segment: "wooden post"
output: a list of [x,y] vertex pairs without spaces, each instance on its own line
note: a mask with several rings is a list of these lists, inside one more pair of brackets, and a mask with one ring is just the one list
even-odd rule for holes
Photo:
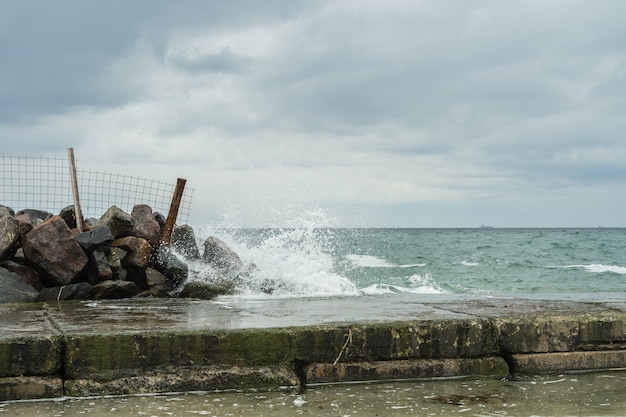
[[73,148],[67,148],[70,167],[70,174],[72,191],[73,195],[74,205],[74,212],[76,221],[76,225],[79,232],[83,232],[84,231],[82,211],[80,206],[78,186],[77,184],[76,169]]
[[161,245],[171,246],[171,241],[173,229],[175,225],[186,182],[186,179],[178,178],[176,186],[166,221],[161,240]]

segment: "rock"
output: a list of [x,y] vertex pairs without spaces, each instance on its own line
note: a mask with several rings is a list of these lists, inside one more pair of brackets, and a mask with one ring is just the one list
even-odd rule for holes
[[67,285],[80,274],[87,264],[88,260],[87,256],[74,239],[71,231],[63,219],[59,216],[54,216],[32,230],[23,237],[22,242],[25,258],[37,271],[58,285]]
[[19,238],[19,233],[17,220],[13,216],[5,215],[0,218],[0,260],[8,258],[13,249]]
[[174,289],[173,285],[164,274],[160,272],[155,269],[147,267],[146,270],[146,283],[151,295],[155,297],[165,297]]
[[167,246],[161,245],[158,250],[157,254],[156,265],[157,269],[161,271],[174,285],[177,285],[184,281],[188,276],[188,265],[177,257]]
[[151,208],[147,205],[135,205],[131,213],[134,223],[133,235],[145,239],[154,247],[158,245],[161,238],[161,228],[154,215]]
[[77,225],[74,205],[70,205],[62,209],[59,215],[66,223],[70,229],[73,229],[77,227]]
[[97,284],[93,287],[94,293],[94,298],[98,300],[101,299],[114,299],[131,298],[138,294],[140,290],[138,286],[133,281],[113,280],[106,280],[108,281],[103,281]]
[[123,256],[120,258],[120,252],[126,254],[126,252],[118,248],[114,248],[117,250],[113,250],[113,248],[109,248],[109,253],[106,255],[108,263],[112,271],[114,279],[121,279],[120,276],[122,272],[122,267],[121,260]]
[[201,281],[192,281],[186,283],[180,292],[178,297],[185,298],[194,298],[208,300],[212,299],[220,295],[228,295],[234,293],[234,287],[229,285],[221,284],[213,284]]
[[103,226],[99,226],[92,230],[80,233],[75,236],[76,241],[84,251],[88,254],[97,249],[109,248],[114,239],[109,229]]
[[26,210],[21,210],[15,214],[18,216],[24,214],[28,215],[33,221],[35,223],[40,223],[35,221],[38,220],[44,221],[50,219],[53,215],[52,213],[45,211],[41,210],[29,209],[24,209]]
[[15,213],[13,209],[7,206],[1,205],[0,206],[0,217],[6,216],[7,215],[15,217]]
[[182,225],[174,228],[172,235],[172,248],[175,250],[187,259],[200,259],[201,257],[194,232],[193,228],[187,225]]
[[72,284],[61,286],[46,288],[40,291],[35,301],[48,302],[52,301],[75,300],[88,300],[93,299],[93,287],[89,284],[85,282]]
[[35,289],[24,282],[21,279],[18,275],[3,268],[0,268],[0,303],[12,303],[33,302],[38,294],[38,293]]
[[146,278],[146,267],[140,267],[133,265],[126,265],[123,267],[123,271],[120,277],[127,281],[131,281],[135,283],[140,289],[147,289]]
[[116,239],[132,235],[134,227],[134,221],[131,216],[115,206],[111,206],[100,219],[95,221],[92,227],[103,226],[108,228],[115,239]]
[[114,274],[108,260],[107,255],[104,251],[98,250],[94,250],[88,255],[89,259],[87,274],[87,281],[93,285],[97,284],[99,282],[107,280],[112,280]]
[[20,277],[22,281],[34,288],[35,290],[40,291],[43,287],[42,281],[39,276],[33,268],[27,265],[23,265],[13,261],[9,260],[4,261],[0,262],[0,267],[7,269],[7,270],[16,274]]
[[24,236],[38,225],[42,223],[43,221],[39,219],[34,219],[27,214],[22,214],[14,216],[18,224],[18,229],[20,236]]
[[159,225],[161,230],[162,230],[165,228],[166,220],[165,216],[158,212],[155,212],[154,215],[155,219]]
[[129,236],[114,240],[110,245],[115,248],[120,248],[128,253],[122,258],[122,266],[131,265],[143,268],[149,265],[148,264],[152,256],[152,247],[149,242],[145,239],[132,236]]
[[240,258],[226,243],[216,237],[208,237],[204,243],[204,252],[202,256],[202,260],[217,269],[229,275],[235,275],[243,269],[243,264]]

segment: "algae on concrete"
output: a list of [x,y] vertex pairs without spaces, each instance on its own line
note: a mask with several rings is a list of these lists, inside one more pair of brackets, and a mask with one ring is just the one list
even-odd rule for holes
[[63,365],[63,344],[61,336],[22,336],[17,338],[8,338],[0,337],[0,377],[21,376],[36,376],[58,374],[61,372]]

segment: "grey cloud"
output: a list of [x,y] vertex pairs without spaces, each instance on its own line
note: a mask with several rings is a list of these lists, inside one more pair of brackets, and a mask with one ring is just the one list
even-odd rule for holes
[[[0,2],[0,49],[4,53],[0,73],[0,132],[19,141],[19,146],[42,149],[68,146],[63,142],[115,136],[140,140],[161,151],[153,160],[178,162],[172,153],[185,160],[213,158],[203,168],[246,170],[251,166],[334,170],[360,184],[353,194],[379,193],[397,187],[402,200],[420,199],[422,190],[429,187],[437,197],[465,189],[492,195],[518,195],[530,190],[553,190],[561,187],[623,185],[625,173],[618,156],[624,154],[623,133],[626,129],[626,54],[624,49],[626,2],[570,0],[507,2],[495,0],[459,1],[343,0],[333,1],[251,0],[170,2],[163,0],[93,3],[76,0],[43,1]],[[109,158],[119,157],[104,146]],[[131,152],[128,162],[139,157]]]
[[[130,95],[139,91],[128,91],[123,78],[116,80],[120,85],[112,86],[103,70],[119,57],[130,52],[142,38],[152,41],[157,53],[174,33],[181,31],[217,31],[225,27],[244,26],[253,22],[264,22],[288,18],[316,6],[317,2],[308,2],[277,0],[265,2],[232,1],[224,2],[193,1],[182,4],[159,0],[130,2],[115,0],[95,4],[78,0],[66,0],[51,2],[23,1],[17,2],[1,2],[0,7],[0,44],[3,54],[3,63],[0,68],[0,121],[7,121],[45,114],[59,114],[75,106],[116,106],[132,99]],[[177,64],[189,69],[211,68],[221,70],[241,69],[246,61],[224,50],[198,60],[176,60]]]
[[226,47],[217,52],[209,53],[203,53],[197,52],[193,54],[172,54],[166,56],[166,61],[175,66],[190,72],[213,72],[236,73],[244,71],[248,65],[250,59],[246,57],[237,54]]

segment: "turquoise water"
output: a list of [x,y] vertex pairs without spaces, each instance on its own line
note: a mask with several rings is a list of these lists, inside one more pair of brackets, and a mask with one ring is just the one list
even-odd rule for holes
[[339,229],[317,228],[213,230],[200,228],[199,241],[211,235],[219,236],[235,249],[245,263],[256,265],[250,278],[238,288],[242,296],[266,295],[269,282],[272,296],[354,295],[402,292],[494,295],[587,293],[626,293],[626,229],[603,228],[591,229],[501,229],[497,228],[455,229]]

